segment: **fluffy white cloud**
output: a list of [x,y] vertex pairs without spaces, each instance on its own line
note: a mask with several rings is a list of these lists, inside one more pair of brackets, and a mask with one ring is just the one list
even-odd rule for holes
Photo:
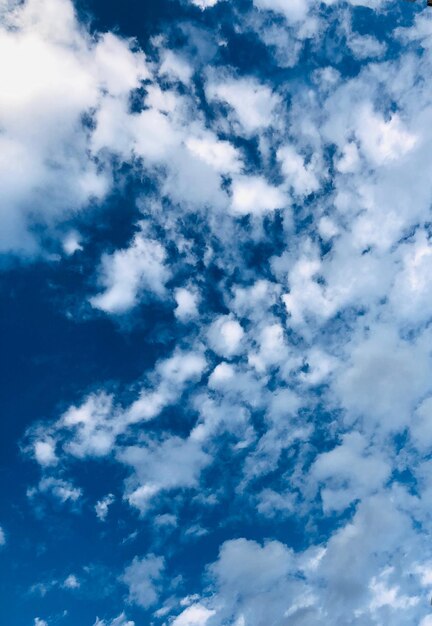
[[92,306],[109,313],[119,314],[124,313],[135,306],[141,293],[149,292],[160,297],[165,294],[165,284],[171,275],[165,264],[166,253],[162,245],[158,242],[138,234],[134,238],[129,248],[114,252],[113,255],[105,255],[102,260],[102,266],[100,272],[100,282],[106,288],[103,293],[90,299]]
[[365,500],[351,522],[341,527],[324,546],[312,546],[303,552],[295,553],[280,542],[272,541],[263,545],[243,539],[228,541],[222,545],[218,559],[209,569],[213,580],[211,596],[202,601],[207,610],[215,611],[210,622],[216,625],[228,622],[253,626],[263,626],[269,622],[281,623],[288,618],[294,623],[312,625],[324,619],[336,624],[348,614],[353,617],[352,623],[380,624],[385,620],[400,626],[410,620],[416,624],[429,609],[421,606],[421,600],[415,587],[410,586],[411,575],[406,571],[406,558],[412,558],[412,554],[398,549],[398,545],[410,528],[410,517],[398,508],[389,497],[375,496]]
[[55,443],[52,439],[48,439],[43,441],[36,441],[34,445],[34,452],[35,458],[38,463],[43,466],[55,465],[58,461],[57,457],[55,453]]
[[203,10],[214,6],[221,0],[190,0],[193,4],[197,6]]
[[242,215],[247,214],[252,214],[259,215],[267,211],[271,211],[285,207],[287,203],[286,195],[277,187],[270,185],[263,177],[251,176],[249,177],[243,177],[234,179],[232,186],[232,200],[231,207],[234,213]]
[[89,131],[82,118],[112,100],[127,98],[130,91],[149,75],[143,54],[130,51],[129,43],[109,33],[95,40],[77,23],[72,3],[68,0],[28,0],[5,13],[0,29],[0,55],[10,61],[0,67],[2,132],[0,140],[0,182],[2,190],[0,250],[30,253],[36,252],[36,243],[28,229],[35,219],[40,222],[50,224],[66,215],[86,207],[92,199],[102,199],[110,187],[110,168],[98,166],[97,155],[90,150]]
[[159,70],[160,75],[173,79],[178,80],[183,83],[188,84],[192,77],[193,69],[185,59],[170,50],[166,50],[163,55],[163,58]]
[[[108,314],[125,314],[150,296],[170,300],[176,318],[177,346],[117,398],[96,391],[65,411],[55,423],[43,423],[30,433],[29,453],[41,465],[42,479],[28,495],[49,494],[61,502],[78,503],[83,492],[70,479],[79,460],[108,457],[125,471],[123,500],[144,515],[154,514],[155,534],[181,531],[185,542],[200,534],[207,520],[189,520],[182,530],[183,503],[206,509],[224,498],[226,467],[231,468],[228,493],[237,516],[264,515],[269,526],[286,517],[301,527],[306,546],[301,552],[272,539],[261,543],[238,538],[222,544],[218,560],[206,570],[206,591],[179,607],[169,597],[156,614],[176,626],[266,626],[270,624],[427,624],[423,596],[430,583],[427,538],[432,528],[431,432],[430,230],[431,180],[424,172],[430,157],[432,106],[427,84],[432,70],[430,24],[420,17],[410,29],[398,30],[389,51],[404,43],[397,59],[384,58],[385,45],[355,32],[350,7],[327,1],[328,13],[302,1],[256,0],[235,26],[238,34],[256,33],[281,68],[294,66],[307,39],[312,53],[328,42],[326,29],[331,22],[341,42],[337,53],[359,63],[355,76],[325,66],[303,77],[300,64],[293,80],[279,80],[280,70],[261,79],[221,67],[222,54],[212,67],[210,28],[179,50],[164,49],[167,39],[152,40],[158,53],[138,112],[131,112],[128,96],[147,71],[144,56],[114,35],[92,38],[78,25],[66,0],[30,0],[11,17],[16,29],[1,30],[5,48],[17,55],[18,70],[30,82],[17,85],[6,68],[4,80],[17,91],[16,100],[5,108],[6,181],[12,190],[11,162],[31,173],[19,192],[28,198],[46,174],[42,189],[67,191],[75,208],[85,205],[93,194],[102,198],[109,186],[110,153],[152,179],[158,200],[137,199],[145,220],[127,248],[104,252],[99,270],[100,291],[90,303]],[[162,557],[135,558],[124,574],[132,602],[151,608],[164,588]],[[34,27],[42,61],[52,70],[54,87],[26,71],[15,33],[20,32],[25,59],[30,53],[29,29]],[[69,89],[69,76],[58,77],[60,62],[69,68],[78,90],[61,108],[43,106],[45,93],[56,103],[55,84]],[[94,509],[100,521],[106,520],[115,485],[109,484]],[[72,230],[62,238],[65,255],[80,251],[80,237]],[[56,184],[49,178],[51,154],[58,155]],[[24,143],[17,112],[21,109],[28,122]],[[182,286],[168,293],[167,282],[175,277]],[[82,113],[92,109],[91,124],[81,125]],[[57,200],[49,203],[59,213],[70,209]],[[205,103],[194,79],[198,74],[204,84]],[[123,614],[108,624],[132,625]],[[380,7],[385,2],[354,2],[350,4]],[[166,408],[172,407],[177,418],[168,421]],[[217,3],[196,1],[202,9]],[[13,219],[25,219],[21,207]],[[61,128],[54,141],[54,123]],[[224,534],[233,519],[224,520]]]
[[399,339],[395,333],[386,327],[378,326],[364,339],[358,343],[354,340],[352,347],[350,362],[344,366],[344,370],[338,373],[334,386],[343,405],[347,410],[346,421],[350,425],[359,416],[367,423],[384,431],[397,432],[409,424],[411,414],[419,400],[431,387],[428,372],[430,368],[430,361],[428,346],[423,342],[410,342]]
[[146,446],[132,446],[126,447],[118,453],[119,460],[127,466],[131,467],[134,471],[127,483],[126,498],[130,504],[145,513],[149,507],[152,500],[163,491],[170,491],[181,488],[194,488],[198,483],[201,471],[211,461],[211,457],[203,451],[199,441],[194,438],[184,439],[174,436],[162,441],[149,441]]
[[209,329],[208,334],[209,342],[212,348],[221,356],[230,357],[239,353],[242,348],[242,341],[244,334],[244,330],[238,321],[229,316],[219,316],[213,323]]
[[186,608],[180,615],[176,617],[171,626],[205,626],[212,615],[214,615],[215,611],[209,610],[204,606],[199,604],[195,604]]
[[174,312],[175,316],[181,321],[185,322],[196,317],[198,314],[198,294],[192,290],[184,288],[179,288],[175,290],[174,296],[177,304]]
[[293,189],[296,194],[302,196],[306,196],[318,190],[320,186],[316,171],[318,167],[317,159],[313,159],[309,164],[305,164],[304,160],[291,146],[287,146],[278,150],[277,157],[281,164],[281,169],[287,182]]
[[80,581],[78,579],[75,575],[71,574],[65,580],[63,584],[63,587],[67,589],[72,589],[70,590],[78,589],[81,585]]
[[216,137],[209,133],[207,133],[201,137],[191,137],[186,140],[186,146],[194,155],[201,159],[220,173],[231,174],[237,173],[242,167],[241,156],[238,150],[227,141],[218,140]]
[[55,499],[57,499],[62,504],[68,502],[73,503],[77,502],[82,495],[82,491],[80,488],[76,487],[69,481],[59,478],[49,476],[41,479],[37,487],[29,489],[27,493],[29,498],[33,498],[39,494],[51,495]]
[[66,236],[63,241],[63,247],[64,251],[68,256],[72,255],[76,252],[83,250],[83,247],[80,242],[80,237],[78,233],[74,231],[70,231]]
[[305,0],[293,0],[289,2],[285,0],[254,0],[254,5],[259,9],[264,10],[268,10],[283,14],[290,23],[296,23],[306,18],[310,4]]
[[129,601],[146,608],[154,604],[158,598],[158,586],[163,574],[164,566],[164,558],[152,555],[141,558],[135,557],[131,564],[127,566],[122,577],[123,582],[129,587]]
[[362,499],[368,494],[378,492],[390,475],[391,471],[391,464],[383,458],[379,451],[367,451],[367,443],[364,437],[358,433],[353,432],[344,436],[342,444],[329,452],[321,453],[314,462],[311,472],[312,477],[322,484],[321,494],[324,511],[333,510],[341,510],[347,507],[351,502]]
[[113,404],[113,398],[105,394],[92,394],[78,407],[72,406],[66,411],[60,420],[58,427],[66,429],[73,434],[72,438],[68,438],[64,446],[66,451],[76,457],[83,458],[88,455],[97,456],[104,456],[111,451],[115,438],[122,426],[121,421],[117,419],[117,414]]
[[217,101],[225,103],[231,107],[235,114],[235,118],[240,124],[244,132],[248,135],[273,124],[273,111],[279,102],[278,96],[273,93],[270,88],[262,84],[251,78],[237,79],[228,78],[222,82],[209,81],[206,86],[206,95],[209,101]]
[[109,508],[114,502],[115,498],[113,494],[108,494],[96,503],[95,508],[96,515],[100,521],[105,521],[108,514]]

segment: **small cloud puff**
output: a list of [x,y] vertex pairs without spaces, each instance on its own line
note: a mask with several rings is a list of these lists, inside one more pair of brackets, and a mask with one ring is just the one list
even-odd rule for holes
[[105,521],[107,517],[109,508],[115,500],[114,494],[108,494],[103,498],[96,503],[95,508],[96,515],[100,521]]
[[210,346],[217,354],[228,358],[237,355],[243,349],[242,342],[245,333],[242,327],[238,321],[229,315],[219,317],[213,322],[208,331],[208,338]]
[[198,316],[198,294],[192,290],[184,288],[177,288],[174,293],[174,297],[177,305],[174,311],[175,316],[182,322],[186,322]]
[[127,566],[122,577],[122,581],[128,586],[129,592],[129,601],[146,609],[156,603],[159,593],[158,591],[160,582],[162,578],[165,565],[164,559],[151,554],[146,557],[141,558],[135,557],[130,565]]

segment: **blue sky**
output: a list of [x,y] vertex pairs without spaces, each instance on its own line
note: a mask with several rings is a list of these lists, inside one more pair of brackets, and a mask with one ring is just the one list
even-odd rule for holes
[[423,4],[382,0],[289,0],[161,0],[110,2],[95,0],[0,0],[0,277],[1,307],[0,622],[10,626],[308,626],[323,624],[369,626],[431,626],[432,564],[431,535],[432,372],[431,227],[432,181],[428,171],[432,148],[432,14]]

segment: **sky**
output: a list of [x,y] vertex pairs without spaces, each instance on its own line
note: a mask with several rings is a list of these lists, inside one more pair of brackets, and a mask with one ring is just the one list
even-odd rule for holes
[[432,13],[422,1],[349,0],[0,0],[0,608],[0,624],[13,626],[432,626],[432,176]]

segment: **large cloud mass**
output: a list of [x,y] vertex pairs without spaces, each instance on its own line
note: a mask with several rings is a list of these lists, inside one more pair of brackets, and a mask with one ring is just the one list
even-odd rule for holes
[[[91,34],[68,0],[28,0],[21,4],[3,3],[0,31],[0,73],[0,254],[43,255],[46,263],[69,263],[84,280],[67,301],[70,324],[110,322],[129,338],[131,359],[136,355],[132,329],[144,327],[155,350],[137,381],[94,379],[75,404],[59,406],[56,419],[35,415],[21,443],[23,454],[39,466],[26,494],[40,516],[47,500],[67,515],[96,516],[102,538],[115,528],[125,549],[113,584],[123,600],[95,624],[134,625],[134,612],[148,623],[178,626],[397,625],[430,623],[428,598],[432,584],[430,455],[432,447],[431,223],[432,181],[428,169],[432,152],[432,14],[386,2],[310,3],[303,1],[259,0],[237,7],[231,2],[197,1],[183,3],[184,19],[149,40],[146,57],[136,42],[111,32]],[[120,218],[129,222],[122,236],[105,224],[105,199],[121,193],[134,208]],[[89,475],[94,467],[107,469],[97,498]],[[87,239],[79,238],[80,217],[87,214]],[[147,542],[131,548],[141,528],[145,528]],[[89,586],[94,565],[81,564]],[[253,54],[238,53],[238,47],[250,45]]]

